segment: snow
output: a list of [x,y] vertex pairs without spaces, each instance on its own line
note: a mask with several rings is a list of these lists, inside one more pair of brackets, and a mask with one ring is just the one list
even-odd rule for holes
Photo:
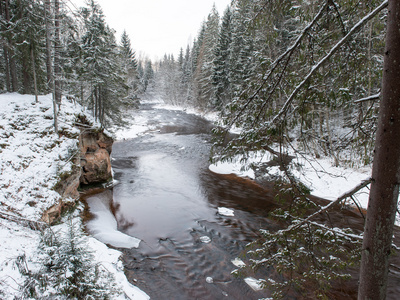
[[90,197],[86,200],[89,207],[90,211],[94,216],[95,218],[86,223],[87,228],[91,235],[95,238],[104,243],[115,247],[122,248],[139,248],[140,240],[125,234],[117,230],[117,222],[114,216],[110,210],[110,201],[108,196],[106,192],[101,194]]
[[30,230],[15,223],[2,219],[0,219],[0,243],[1,247],[0,262],[0,296],[4,297],[3,300],[13,299],[19,290],[25,279],[18,270],[16,266],[15,261],[18,256],[25,255],[32,258],[35,254],[35,250],[39,243],[39,237],[37,233]]
[[[362,181],[368,178],[372,172],[370,167],[357,168],[357,169],[334,166],[333,162],[328,158],[324,158],[316,159],[307,155],[303,155],[292,160],[291,167],[292,174],[297,178],[311,190],[311,194],[330,200],[334,200],[357,185]],[[243,172],[243,164],[240,162],[242,157],[237,157],[231,162],[226,162],[209,165],[209,169],[213,172],[220,174],[235,174],[242,177],[248,177],[255,180],[255,172],[251,169]],[[257,152],[250,155],[247,164],[258,163],[265,163],[271,160],[272,156],[263,152]],[[368,186],[358,192],[355,197],[361,207],[366,208],[368,204],[368,197],[369,193]],[[267,172],[265,175],[273,178],[277,176],[284,177],[284,173],[280,170],[278,166],[267,167]]]
[[115,135],[117,140],[130,139],[132,139],[144,133],[149,130],[149,127],[147,123],[147,119],[143,117],[136,117],[133,121],[128,128],[121,128],[117,130],[116,129]]
[[201,236],[200,239],[201,242],[206,244],[211,242],[211,241],[210,237],[206,236]]
[[151,298],[148,295],[136,287],[129,283],[124,273],[122,262],[120,259],[121,252],[109,248],[101,242],[94,238],[89,238],[89,243],[90,247],[94,250],[97,259],[107,270],[113,274],[117,282],[120,286],[123,291],[126,297],[120,296],[120,297],[116,299],[126,299],[127,296],[128,299],[141,300],[147,300]]
[[255,291],[260,291],[264,288],[262,288],[262,283],[265,282],[265,281],[261,279],[259,280],[256,279],[251,277],[248,277],[243,280]]
[[255,174],[253,170],[252,169],[244,170],[243,169],[242,163],[240,163],[240,159],[236,159],[235,161],[231,162],[218,162],[209,166],[209,170],[215,173],[220,174],[235,174],[242,177],[248,177],[252,179],[255,179]]
[[[1,248],[0,261],[0,297],[5,300],[18,298],[20,288],[26,279],[18,270],[15,262],[18,256],[25,256],[28,268],[33,270],[35,266],[36,251],[40,240],[39,231],[35,231],[15,222],[8,221],[3,217],[7,216],[36,221],[40,219],[44,211],[59,201],[61,196],[52,189],[57,182],[60,174],[71,171],[72,164],[71,157],[78,151],[78,140],[79,130],[73,126],[77,114],[85,114],[88,120],[92,119],[81,106],[64,98],[62,102],[59,114],[59,130],[64,133],[59,137],[55,134],[53,126],[53,111],[51,95],[40,96],[37,104],[33,95],[22,95],[15,93],[0,94],[0,104],[2,108],[0,112],[0,241]],[[117,299],[132,299],[139,300],[150,299],[147,295],[129,283],[125,276],[120,258],[121,252],[111,249],[94,238],[87,236],[89,246],[96,252],[95,259],[116,276],[118,288],[122,292]],[[137,240],[131,240],[131,245],[137,245],[133,242]],[[73,199],[62,199],[66,201]]]
[[246,266],[246,265],[240,258],[236,258],[231,261],[233,265],[235,265],[237,267],[241,268]]
[[218,207],[218,214],[223,215],[221,216],[226,216],[231,217],[229,216],[234,216],[234,210],[232,209],[227,208],[223,207]]
[[[17,212],[22,216],[32,219],[39,219],[43,211],[60,200],[60,195],[51,188],[57,183],[58,175],[71,170],[72,162],[65,163],[77,149],[77,140],[68,138],[64,136],[58,137],[54,134],[52,115],[52,102],[48,96],[39,96],[39,103],[35,103],[34,96],[14,94],[2,94],[0,98],[0,104],[2,108],[0,115],[0,149],[1,153],[0,170],[0,201],[6,211]],[[80,132],[72,126],[76,112],[83,112],[80,108],[65,100],[61,107],[63,114],[63,122],[60,122],[60,130],[76,136]]]

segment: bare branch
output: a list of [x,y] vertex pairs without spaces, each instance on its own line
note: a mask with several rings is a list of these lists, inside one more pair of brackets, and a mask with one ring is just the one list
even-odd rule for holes
[[374,101],[379,99],[380,97],[380,93],[373,95],[363,98],[359,99],[354,101],[354,103],[358,103],[370,101]]
[[25,227],[27,227],[33,230],[42,230],[48,226],[46,223],[37,221],[30,220],[19,216],[4,212],[0,212],[0,218],[19,224]]

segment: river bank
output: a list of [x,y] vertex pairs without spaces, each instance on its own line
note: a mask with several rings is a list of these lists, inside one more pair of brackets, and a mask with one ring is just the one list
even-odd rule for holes
[[[39,101],[35,103],[35,97],[31,95],[21,95],[14,93],[0,95],[0,103],[2,107],[0,122],[0,170],[0,243],[2,247],[0,258],[0,294],[2,299],[13,299],[20,295],[27,277],[21,274],[16,264],[17,257],[25,257],[28,269],[33,271],[39,268],[36,261],[41,234],[39,228],[35,224],[42,224],[40,220],[46,210],[61,203],[68,206],[69,201],[73,206],[77,199],[73,199],[71,195],[62,197],[56,190],[60,185],[60,180],[64,180],[73,173],[74,163],[73,158],[79,149],[79,140],[80,130],[74,125],[78,115],[84,115],[90,120],[90,115],[85,112],[81,106],[64,98],[59,115],[59,123],[60,135],[54,134],[51,96],[39,96]],[[120,252],[109,248],[99,242],[92,237],[85,236],[86,242],[95,255],[98,264],[102,265],[118,279],[118,284],[122,292],[117,299],[148,299],[145,295],[126,281],[120,261]],[[54,232],[66,231],[67,225],[62,219],[60,225],[51,227]],[[76,212],[72,217],[79,219],[79,204]]]

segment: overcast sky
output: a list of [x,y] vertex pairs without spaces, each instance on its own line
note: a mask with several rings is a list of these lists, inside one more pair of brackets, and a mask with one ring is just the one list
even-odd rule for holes
[[[95,1],[101,6],[106,19],[107,24],[112,28],[116,30],[117,41],[119,41],[121,33],[125,29],[130,37],[133,49],[138,55],[144,53],[151,59],[162,58],[165,53],[177,55],[181,47],[185,49],[187,44],[191,44],[194,38],[196,38],[202,21],[206,19],[214,3],[222,17],[224,10],[232,0],[99,0]],[[83,6],[85,2],[84,0],[68,0],[78,7]]]

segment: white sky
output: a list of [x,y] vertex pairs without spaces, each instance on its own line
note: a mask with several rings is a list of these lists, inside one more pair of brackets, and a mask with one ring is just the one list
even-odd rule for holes
[[[118,42],[122,32],[125,28],[131,40],[133,50],[137,52],[137,56],[146,54],[150,59],[154,60],[158,58],[162,58],[165,53],[177,56],[181,47],[185,50],[187,45],[192,43],[193,39],[196,38],[201,24],[207,17],[211,10],[214,2],[219,12],[221,17],[227,6],[232,0],[99,0],[95,1],[101,6],[106,19],[107,24],[112,28],[116,30],[116,37]],[[79,7],[84,5],[84,0],[67,0]]]

